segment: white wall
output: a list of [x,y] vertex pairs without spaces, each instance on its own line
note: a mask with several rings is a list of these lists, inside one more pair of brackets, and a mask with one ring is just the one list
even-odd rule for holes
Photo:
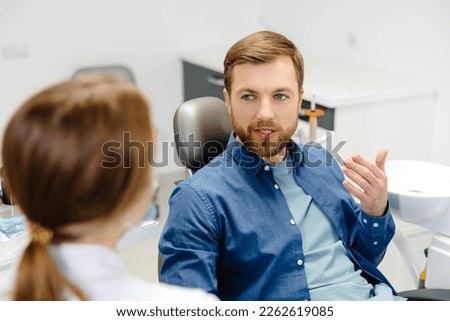
[[246,34],[260,29],[258,18],[261,7],[259,0],[244,1],[236,0],[132,0],[128,1],[112,0],[82,0],[78,1],[48,0],[33,1],[29,0],[0,0],[0,129],[2,133],[7,121],[15,109],[30,95],[44,86],[71,76],[76,69],[88,65],[118,63],[125,64],[132,68],[137,79],[138,86],[150,97],[161,141],[172,141],[172,117],[176,108],[182,101],[182,70],[179,55],[180,51],[219,45],[227,47]]
[[[77,1],[45,0],[0,0],[0,128],[1,132],[12,113],[30,94],[46,85],[71,76],[76,69],[85,65],[120,63],[130,66],[135,73],[138,84],[151,99],[161,141],[172,141],[172,116],[175,109],[182,101],[182,89],[180,51],[218,46],[227,47],[246,34],[261,29],[272,29],[286,35],[296,42],[302,50],[327,58],[334,58],[366,65],[417,78],[428,84],[435,84],[439,92],[436,115],[423,115],[436,119],[431,160],[450,166],[450,152],[444,146],[450,138],[450,51],[450,2],[443,0],[400,0],[396,1],[346,0],[286,0],[282,1],[260,0],[241,1],[237,0],[133,0],[129,1],[111,0],[83,0]],[[170,153],[169,158],[173,164],[174,155]]]
[[[434,117],[435,127],[431,160],[446,165],[450,165],[450,152],[448,146],[450,139],[450,58],[450,2],[446,0],[399,0],[395,1],[385,0],[374,1],[370,0],[291,0],[279,1],[263,0],[262,20],[266,28],[283,33],[296,42],[300,49],[324,58],[331,58],[369,66],[419,79],[425,84],[434,84],[438,90],[437,113],[429,115],[423,110],[423,117]],[[398,130],[402,130],[402,123],[398,122]],[[306,78],[308,72],[306,60]],[[409,120],[406,114],[404,122]]]

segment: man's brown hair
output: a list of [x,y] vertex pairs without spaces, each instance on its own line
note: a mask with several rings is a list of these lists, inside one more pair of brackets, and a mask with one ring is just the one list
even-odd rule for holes
[[256,64],[269,63],[278,57],[283,56],[288,56],[292,59],[295,69],[298,81],[299,89],[301,91],[303,86],[304,72],[304,64],[302,55],[294,43],[282,35],[269,31],[260,31],[247,36],[235,43],[228,51],[224,60],[224,82],[227,92],[231,93],[232,71],[235,65],[247,63]]

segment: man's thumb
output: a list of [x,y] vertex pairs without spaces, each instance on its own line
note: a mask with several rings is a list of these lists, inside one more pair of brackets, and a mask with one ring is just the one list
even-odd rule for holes
[[386,148],[384,148],[380,150],[377,155],[376,158],[375,162],[376,166],[384,172],[385,170],[385,162],[387,157],[388,151]]

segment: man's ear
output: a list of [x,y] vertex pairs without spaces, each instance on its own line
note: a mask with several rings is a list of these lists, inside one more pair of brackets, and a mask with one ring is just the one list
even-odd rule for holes
[[227,108],[229,114],[231,114],[231,108],[230,97],[228,93],[226,88],[223,89],[223,93],[225,100],[225,101]]

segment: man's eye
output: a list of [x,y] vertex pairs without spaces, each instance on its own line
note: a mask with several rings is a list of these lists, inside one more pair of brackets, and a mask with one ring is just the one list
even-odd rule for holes
[[274,97],[276,100],[283,101],[287,98],[287,96],[283,94],[278,94],[274,95]]
[[253,95],[249,94],[246,94],[242,96],[242,99],[247,101],[251,101],[254,100],[255,97]]

